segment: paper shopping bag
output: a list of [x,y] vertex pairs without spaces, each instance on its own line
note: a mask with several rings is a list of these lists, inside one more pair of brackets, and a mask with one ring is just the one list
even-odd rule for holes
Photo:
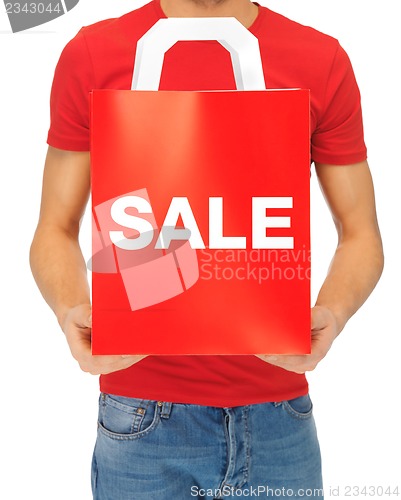
[[[91,161],[93,229],[92,288],[93,314],[92,354],[217,354],[308,353],[310,349],[310,259],[309,204],[310,149],[309,136],[309,90],[266,90],[257,39],[235,19],[162,19],[138,42],[132,90],[93,90],[91,97]],[[158,91],[164,54],[177,40],[216,39],[230,52],[238,91],[187,92]]]

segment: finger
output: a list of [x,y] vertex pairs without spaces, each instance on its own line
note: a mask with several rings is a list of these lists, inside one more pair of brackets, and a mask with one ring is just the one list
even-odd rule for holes
[[145,356],[134,355],[132,356],[94,356],[90,355],[86,362],[90,365],[97,369],[100,373],[104,373],[106,371],[116,371],[125,367],[128,367],[144,358]]
[[91,307],[89,303],[84,305],[78,306],[71,311],[71,317],[72,323],[81,328],[92,328],[92,316]]
[[148,356],[146,355],[91,355],[91,356],[95,362],[98,362],[104,364],[112,364],[120,361],[123,360],[133,361],[142,359],[143,358]]
[[312,335],[312,354],[317,357],[319,361],[323,359],[329,351],[332,344],[333,340],[330,336],[323,334],[323,331],[318,331]]
[[127,357],[122,359],[114,364],[109,366],[108,369],[111,370],[109,373],[112,371],[116,371],[126,369],[135,364],[141,361],[145,356],[130,356],[132,357]]
[[306,357],[311,355],[256,355],[262,359],[267,361],[272,364],[283,364],[294,365],[302,363],[306,360]]
[[66,334],[68,345],[73,356],[79,363],[81,359],[82,360],[87,360],[91,355],[91,342],[90,335],[86,335],[82,332],[78,335],[72,334],[68,332]]
[[148,355],[121,355],[121,357],[125,359],[132,358],[138,358],[142,359],[146,357],[148,357]]
[[313,370],[316,366],[317,363],[312,355],[299,355],[295,356],[287,355],[272,356],[262,355],[256,355],[261,359],[266,362],[283,369],[300,374]]
[[146,356],[132,356],[123,358],[120,356],[118,356],[119,359],[113,362],[109,362],[105,363],[103,359],[101,360],[94,360],[87,362],[81,362],[80,365],[82,370],[90,373],[93,375],[107,374],[126,369],[138,362]]

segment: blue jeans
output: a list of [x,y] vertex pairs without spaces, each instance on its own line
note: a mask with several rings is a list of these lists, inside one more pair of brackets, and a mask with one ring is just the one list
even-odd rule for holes
[[289,401],[222,408],[218,407],[155,401],[101,394],[99,404],[98,435],[92,461],[92,490],[94,500],[188,500],[196,498],[221,499],[233,499],[242,497],[267,498],[323,498],[320,451],[312,411],[312,403],[308,394]]

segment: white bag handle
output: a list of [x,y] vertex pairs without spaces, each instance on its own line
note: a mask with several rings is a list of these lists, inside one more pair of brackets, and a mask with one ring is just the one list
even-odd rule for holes
[[164,54],[178,41],[216,40],[230,52],[236,84],[238,90],[266,90],[258,39],[235,18],[231,17],[217,17],[215,18],[168,18],[159,20],[138,42],[137,46],[132,84],[132,90],[158,90],[159,86],[164,58]]

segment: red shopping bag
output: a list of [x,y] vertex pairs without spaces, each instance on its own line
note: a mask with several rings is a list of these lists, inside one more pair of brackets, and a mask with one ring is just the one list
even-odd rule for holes
[[[218,19],[162,19],[138,42],[132,90],[93,90],[91,97],[91,160],[93,231],[92,286],[93,317],[92,354],[217,354],[310,353],[310,263],[309,196],[310,155],[308,90],[266,90],[257,39],[236,20]],[[165,53],[177,40],[216,39],[230,51],[238,90],[209,92],[157,91]]]

